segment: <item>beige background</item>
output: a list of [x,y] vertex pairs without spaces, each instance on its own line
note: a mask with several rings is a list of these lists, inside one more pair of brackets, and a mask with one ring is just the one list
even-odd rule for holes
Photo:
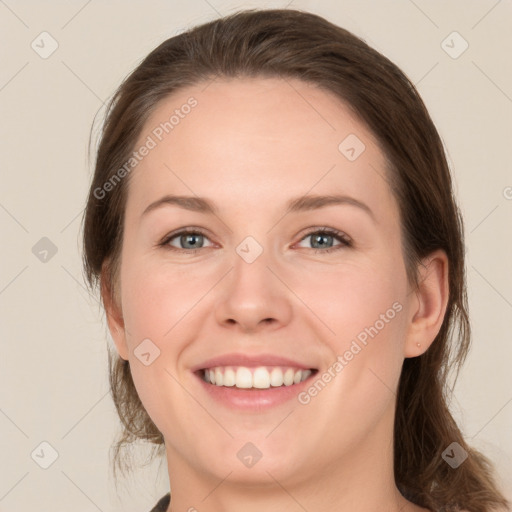
[[[2,255],[0,282],[1,333],[0,380],[0,511],[148,511],[168,487],[166,463],[155,463],[135,473],[133,479],[120,482],[118,496],[108,466],[109,447],[118,424],[107,386],[106,343],[111,343],[98,303],[86,293],[82,277],[80,249],[80,222],[92,169],[86,158],[89,131],[96,113],[98,127],[104,104],[125,75],[157,44],[187,27],[245,7],[295,7],[315,12],[358,34],[400,66],[417,85],[447,146],[466,223],[470,304],[474,338],[473,349],[455,390],[452,408],[471,444],[487,453],[496,464],[505,492],[512,499],[512,370],[512,276],[509,265],[512,260],[512,175],[511,171],[512,111],[511,33],[512,3],[504,0],[456,1],[395,0],[391,1],[308,1],[242,2],[214,0],[129,2],[112,1],[48,2],[0,0],[0,52],[1,164],[0,216]],[[456,60],[446,53],[440,43],[455,30],[470,46]],[[59,43],[56,51],[44,60],[30,45],[45,30]],[[48,237],[59,251],[42,263],[31,250],[42,237]],[[47,470],[38,465],[50,461],[51,448],[41,442],[47,441],[59,456]],[[452,54],[462,49],[463,40],[451,37]]]

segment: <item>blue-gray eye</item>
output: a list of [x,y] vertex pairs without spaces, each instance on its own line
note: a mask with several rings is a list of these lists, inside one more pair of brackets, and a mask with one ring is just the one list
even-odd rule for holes
[[179,250],[191,250],[200,249],[206,247],[205,242],[208,238],[200,232],[194,231],[181,231],[166,238],[162,243],[163,246],[167,246]]
[[[346,235],[338,231],[329,229],[322,229],[320,230],[314,231],[306,235],[301,241],[302,244],[306,240],[310,240],[311,249],[318,250],[321,252],[329,252],[336,249],[344,247],[351,247],[351,242]],[[338,244],[334,244],[334,240],[338,240]]]

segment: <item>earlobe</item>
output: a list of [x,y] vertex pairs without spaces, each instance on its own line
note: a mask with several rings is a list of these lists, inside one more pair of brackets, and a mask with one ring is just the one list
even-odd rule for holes
[[108,327],[112,338],[119,354],[122,359],[128,360],[128,350],[125,333],[125,328],[120,301],[116,299],[113,292],[110,287],[107,268],[108,264],[104,264],[101,275],[100,284],[102,300],[105,310]]
[[409,327],[404,349],[404,357],[416,357],[421,355],[430,347],[442,326],[448,302],[449,292],[448,269],[448,259],[444,250],[438,250],[431,254],[423,260],[419,268],[419,283],[413,299],[413,305]]

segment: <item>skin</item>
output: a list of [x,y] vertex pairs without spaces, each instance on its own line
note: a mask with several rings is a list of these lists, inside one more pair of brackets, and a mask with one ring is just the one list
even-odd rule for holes
[[[402,498],[394,483],[392,441],[396,391],[403,359],[421,355],[430,346],[441,326],[448,298],[447,259],[443,251],[435,252],[420,265],[421,285],[417,291],[410,288],[401,251],[399,209],[386,181],[385,158],[373,136],[339,99],[299,80],[254,79],[218,80],[188,88],[163,100],[145,125],[139,144],[192,95],[199,103],[132,171],[127,202],[118,301],[104,283],[103,291],[109,327],[120,356],[129,360],[133,378],[144,407],[164,437],[172,496],[169,511],[326,511],[426,511]],[[241,411],[218,404],[209,398],[190,369],[208,358],[227,353],[272,353],[309,362],[323,373],[365,328],[374,324],[397,300],[403,308],[306,406],[295,400],[261,412]],[[361,208],[345,204],[286,214],[286,202],[295,197],[336,193],[347,195],[364,202],[372,210],[375,220]],[[190,211],[171,204],[141,216],[146,207],[166,194],[206,197],[218,207],[217,215]],[[178,235],[171,243],[180,253],[157,245],[165,236],[186,227],[202,228],[207,237],[195,242],[198,250],[183,249]],[[349,248],[334,238],[326,240],[338,249],[327,253],[315,243],[314,228],[335,228],[354,241]],[[355,134],[367,147],[355,161],[349,161],[337,147],[350,134]],[[140,363],[133,350],[148,337],[161,353],[149,366]],[[264,250],[250,265],[235,250],[250,235]],[[237,459],[237,452],[249,441],[264,455],[249,469]]]

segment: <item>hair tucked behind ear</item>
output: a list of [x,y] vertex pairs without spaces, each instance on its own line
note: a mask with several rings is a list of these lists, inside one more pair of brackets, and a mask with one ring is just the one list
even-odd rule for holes
[[[467,445],[448,408],[448,370],[458,371],[469,349],[470,335],[465,277],[463,223],[453,193],[450,173],[440,138],[428,113],[414,86],[395,65],[356,36],[316,15],[292,10],[257,10],[242,12],[204,24],[165,41],[149,54],[123,82],[109,104],[97,153],[95,169],[84,218],[84,270],[91,288],[101,280],[116,295],[128,179],[123,180],[107,194],[98,194],[101,188],[127,160],[146,120],[162,99],[182,88],[219,77],[276,77],[301,79],[334,94],[351,108],[375,135],[388,161],[388,181],[399,206],[404,258],[410,283],[417,284],[417,264],[436,249],[444,249],[449,261],[449,302],[442,327],[431,347],[422,356],[405,360],[399,384],[394,437],[394,463],[396,484],[406,497],[417,504],[435,510],[466,510],[472,512],[484,512],[508,504],[494,483],[488,460]],[[115,449],[114,464],[121,466],[120,449],[137,439],[145,439],[162,448],[163,438],[141,404],[132,380],[129,363],[111,353],[110,380],[113,398],[124,429]],[[468,459],[455,470],[442,459],[443,451],[455,441],[468,452]]]

